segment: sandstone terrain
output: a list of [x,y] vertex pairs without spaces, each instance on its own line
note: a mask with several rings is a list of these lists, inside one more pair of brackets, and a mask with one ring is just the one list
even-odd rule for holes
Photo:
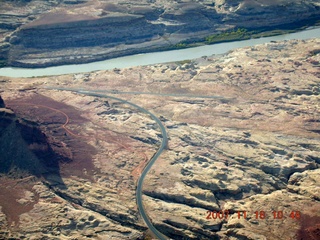
[[[137,180],[145,164],[159,148],[162,136],[157,124],[145,114],[133,107],[110,98],[90,96],[60,89],[86,89],[118,97],[134,103],[154,113],[165,126],[169,138],[168,146],[147,175],[143,188],[143,202],[149,217],[158,230],[170,238],[177,239],[319,239],[320,217],[320,134],[320,69],[320,39],[304,41],[292,40],[238,49],[221,56],[210,56],[188,61],[78,74],[32,78],[14,78],[4,77],[0,78],[2,102],[0,107],[0,162],[10,161],[6,169],[1,168],[0,189],[0,238],[9,239],[148,239],[152,238],[137,209],[135,192]],[[210,211],[222,211],[224,216],[207,219]]]
[[235,29],[242,29],[258,31],[295,29],[301,27],[312,26],[319,20],[320,12],[320,3],[316,0],[272,0],[268,1],[256,0],[217,0],[213,1],[203,0],[192,1],[191,0],[179,1],[147,0],[137,1],[119,0],[115,1],[105,0],[52,0],[48,1],[28,0],[13,1],[5,0],[0,3],[0,66],[40,67],[70,63],[81,63],[99,60],[136,53],[147,52],[176,47],[192,42],[203,42],[207,36]]

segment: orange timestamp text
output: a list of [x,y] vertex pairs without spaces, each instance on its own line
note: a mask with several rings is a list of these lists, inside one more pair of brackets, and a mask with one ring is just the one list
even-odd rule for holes
[[[235,211],[231,212],[236,215],[238,219],[245,219],[250,216],[250,218],[261,219],[271,218],[272,219],[282,219],[289,218],[298,220],[302,217],[300,211],[292,211],[289,213],[285,213],[282,211],[273,211],[269,212],[265,211],[256,211],[252,212],[246,211]],[[231,214],[229,210],[213,211],[208,210],[207,213],[206,219],[228,219]]]

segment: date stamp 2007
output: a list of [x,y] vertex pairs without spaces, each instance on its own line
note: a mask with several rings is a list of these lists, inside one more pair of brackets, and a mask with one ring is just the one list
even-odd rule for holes
[[[250,216],[250,218],[261,219],[261,220],[269,218],[277,220],[279,220],[287,218],[298,220],[302,217],[300,211],[292,211],[288,213],[284,213],[283,211],[273,211],[269,212],[265,211],[256,211],[252,212],[246,211],[237,211],[232,214],[236,214],[237,218],[240,219],[245,219]],[[229,210],[213,211],[208,210],[207,213],[206,219],[220,219],[220,220],[229,218],[231,214]]]

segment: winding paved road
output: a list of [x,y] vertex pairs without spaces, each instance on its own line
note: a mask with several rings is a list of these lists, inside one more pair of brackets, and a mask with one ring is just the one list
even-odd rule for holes
[[110,98],[132,106],[142,112],[151,117],[158,125],[161,131],[162,135],[162,140],[161,145],[157,151],[150,160],[144,169],[139,179],[137,184],[136,195],[139,212],[148,227],[157,238],[161,240],[165,240],[168,238],[160,232],[154,227],[152,223],[148,217],[143,205],[142,198],[142,194],[143,182],[147,174],[155,162],[167,146],[168,140],[167,133],[165,128],[159,119],[159,118],[149,111],[131,102],[115,97],[103,94],[99,94],[93,91],[75,90],[76,89],[58,88],[48,87],[47,89],[59,90],[75,92],[91,96],[101,97],[102,98]]

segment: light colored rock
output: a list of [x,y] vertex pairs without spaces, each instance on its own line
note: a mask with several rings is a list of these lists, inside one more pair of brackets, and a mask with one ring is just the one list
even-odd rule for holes
[[[223,239],[279,239],[301,237],[310,237],[309,230],[316,226],[319,216],[319,120],[319,95],[316,88],[319,84],[318,57],[319,40],[276,42],[235,50],[224,56],[214,56],[191,61],[190,65],[183,63],[173,63],[90,73],[88,82],[75,81],[73,75],[69,75],[28,79],[28,84],[37,83],[35,90],[22,92],[13,91],[25,83],[25,79],[11,79],[2,84],[2,98],[12,100],[16,98],[31,99],[36,92],[76,109],[80,116],[73,118],[67,126],[77,137],[71,139],[80,143],[82,138],[96,150],[93,160],[94,170],[87,166],[74,174],[66,175],[73,164],[61,165],[61,178],[46,177],[57,184],[50,189],[40,182],[31,189],[38,201],[32,210],[20,216],[20,228],[10,233],[18,236],[26,231],[30,237],[34,233],[40,237],[58,238],[67,236],[82,238],[88,234],[105,239],[129,237],[134,240],[142,236],[146,228],[138,213],[135,196],[136,179],[147,160],[153,156],[159,145],[161,138],[159,130],[151,119],[132,108],[113,100],[54,90],[38,89],[40,85],[64,85],[71,88],[106,89],[116,96],[130,101],[151,111],[158,116],[166,127],[169,139],[168,145],[147,176],[143,186],[145,207],[150,218],[157,228],[172,238],[209,239],[216,237]],[[219,220],[207,219],[208,211],[228,211],[228,218]],[[169,96],[149,95],[146,93],[184,94],[184,96]],[[287,218],[274,219],[273,211],[282,212]],[[61,220],[62,228],[49,231],[51,223],[57,224]],[[238,218],[238,211],[247,211],[247,219]],[[80,124],[76,122],[81,116],[89,121]],[[204,99],[200,96],[220,96],[220,98]],[[261,210],[267,215],[266,219],[259,218]],[[122,92],[142,92],[147,94],[126,94]],[[299,213],[303,221],[297,221]],[[62,181],[67,188],[61,187]]]

